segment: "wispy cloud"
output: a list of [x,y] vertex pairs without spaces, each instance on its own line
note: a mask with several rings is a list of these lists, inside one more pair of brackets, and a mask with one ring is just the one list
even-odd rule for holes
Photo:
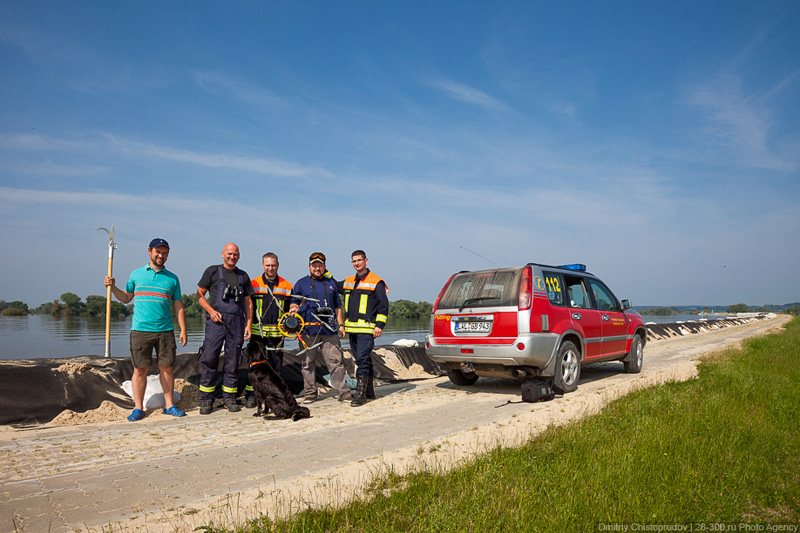
[[773,128],[773,116],[771,110],[759,101],[757,95],[749,95],[744,90],[741,76],[734,74],[724,74],[709,83],[696,87],[689,92],[686,98],[687,103],[703,111],[708,122],[707,132],[714,136],[728,147],[739,161],[751,167],[767,169],[783,172],[793,171],[797,166],[797,158],[780,153],[770,142],[770,135]]
[[243,80],[223,75],[219,73],[207,71],[200,71],[195,73],[195,80],[198,85],[206,91],[215,95],[228,95],[238,100],[254,106],[283,107],[286,105],[286,101],[260,86]]
[[99,149],[107,152],[111,150],[126,156],[143,157],[175,161],[211,168],[222,168],[272,176],[303,178],[308,177],[334,177],[333,173],[327,169],[300,164],[275,158],[254,157],[234,154],[194,151],[135,140],[107,133],[103,133],[92,139],[69,139],[27,134],[0,134],[0,148],[51,151],[70,151],[79,150],[96,153]]
[[441,78],[428,81],[428,84],[450,98],[459,101],[496,111],[509,111],[510,109],[508,105],[502,101],[481,90],[450,80]]
[[124,152],[175,161],[183,162],[211,168],[224,168],[273,176],[296,177],[310,177],[315,176],[330,177],[334,176],[331,172],[322,168],[306,166],[278,159],[256,157],[219,153],[194,151],[135,141],[110,135],[106,135],[110,144]]

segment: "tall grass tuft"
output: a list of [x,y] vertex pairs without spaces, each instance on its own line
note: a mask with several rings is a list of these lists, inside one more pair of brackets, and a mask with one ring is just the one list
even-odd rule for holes
[[235,531],[530,531],[598,530],[601,524],[799,523],[800,515],[800,319],[794,319],[783,332],[747,341],[741,349],[722,352],[701,363],[699,378],[688,382],[671,383],[632,394],[612,403],[601,413],[568,426],[551,429],[521,448],[495,450],[458,469],[443,475],[424,473],[375,480],[369,497],[344,507],[307,510],[287,520],[273,521],[265,517],[240,526]]

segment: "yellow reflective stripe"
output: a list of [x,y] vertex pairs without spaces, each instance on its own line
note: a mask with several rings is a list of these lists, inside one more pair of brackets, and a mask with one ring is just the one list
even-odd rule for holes
[[344,308],[345,312],[347,312],[349,305],[350,293],[346,293],[345,295]]
[[260,328],[259,327],[258,323],[254,323],[251,327],[251,331],[257,331],[260,329],[264,331],[279,331],[277,324],[262,324]]
[[222,388],[223,392],[230,393],[237,393],[238,391],[239,390],[235,387],[228,387],[224,385],[222,385]]
[[372,333],[375,327],[374,323],[367,322],[363,320],[355,321],[345,320],[345,331],[349,333]]
[[361,314],[366,314],[367,309],[368,297],[367,295],[361,295],[360,297],[358,313]]
[[245,391],[250,392],[254,392],[252,385],[246,385],[245,387]]
[[209,386],[201,385],[200,384],[199,389],[201,392],[212,393],[216,390],[216,386]]
[[375,329],[375,326],[363,326],[359,327],[351,326],[345,326],[344,328],[345,332],[350,333],[374,333]]
[[376,322],[382,322],[386,323],[388,317],[385,315],[381,314],[377,314],[376,317]]

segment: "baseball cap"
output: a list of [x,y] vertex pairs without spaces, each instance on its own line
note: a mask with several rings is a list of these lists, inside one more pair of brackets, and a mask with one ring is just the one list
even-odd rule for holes
[[325,263],[326,261],[326,256],[321,252],[315,252],[310,255],[309,260],[309,264],[316,262],[320,262]]
[[170,248],[168,243],[166,240],[159,238],[154,238],[150,243],[148,247],[150,249],[157,247],[161,247],[162,246],[167,248],[168,249]]

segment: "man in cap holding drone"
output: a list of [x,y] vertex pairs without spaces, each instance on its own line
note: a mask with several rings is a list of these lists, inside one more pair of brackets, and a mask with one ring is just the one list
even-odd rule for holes
[[325,255],[321,252],[313,252],[309,258],[309,275],[302,278],[295,284],[292,293],[293,302],[290,306],[290,313],[298,313],[306,323],[303,333],[303,340],[309,347],[303,355],[302,372],[304,387],[300,395],[304,398],[303,403],[311,403],[317,400],[316,367],[320,355],[331,376],[332,385],[337,391],[338,401],[352,401],[352,395],[346,384],[340,336],[344,336],[343,315],[339,291],[336,281],[326,275]]

